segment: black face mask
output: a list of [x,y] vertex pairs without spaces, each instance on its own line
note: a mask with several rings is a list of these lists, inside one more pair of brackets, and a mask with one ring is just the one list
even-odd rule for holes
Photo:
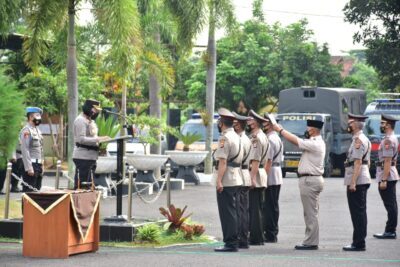
[[222,127],[220,123],[217,124],[218,132],[221,133],[222,131]]
[[304,134],[304,138],[307,139],[309,139],[310,138],[310,134],[308,130],[306,130]]
[[95,113],[91,112],[90,118],[93,120],[97,120],[96,119],[99,115],[99,113]]
[[246,125],[245,131],[248,133],[251,133],[253,129],[250,125]]
[[348,133],[352,133],[353,131],[353,130],[350,125],[348,125],[347,130]]
[[40,119],[35,118],[34,117],[33,122],[36,126],[40,125],[42,120],[41,121],[41,117]]
[[380,126],[380,131],[383,135],[384,134],[386,129],[385,126]]
[[267,126],[264,126],[263,128],[263,132],[266,133],[268,132],[268,130]]

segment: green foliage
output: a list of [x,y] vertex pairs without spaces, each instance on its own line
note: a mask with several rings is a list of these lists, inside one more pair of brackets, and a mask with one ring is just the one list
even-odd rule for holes
[[[113,138],[117,135],[121,128],[120,124],[114,120],[114,118],[110,116],[109,116],[106,120],[104,116],[101,116],[96,119],[96,123],[98,127],[98,136],[107,136],[111,138]],[[102,150],[106,150],[107,144],[108,143],[101,143],[99,147],[101,151]]]
[[354,41],[359,42],[368,48],[366,52],[367,62],[377,70],[383,87],[392,90],[396,89],[400,90],[400,61],[397,59],[400,58],[400,6],[398,0],[375,1],[371,0],[350,0],[345,6],[343,10],[348,22],[358,25],[360,29],[353,35]]
[[23,103],[24,99],[22,95],[17,90],[17,85],[7,76],[2,72],[0,72],[0,119],[0,167],[5,167],[6,162],[11,158],[12,153],[15,149],[18,140],[19,132],[21,129],[21,124],[24,118],[24,107]]
[[0,0],[0,35],[4,33],[7,33],[12,30],[13,26],[17,23],[17,19],[21,16],[21,5],[22,5],[24,1],[20,0],[15,0],[11,1],[7,0]]
[[186,134],[179,133],[177,137],[178,137],[178,139],[182,141],[184,145],[183,151],[187,151],[189,150],[189,146],[195,142],[200,140],[202,139],[202,135],[200,134],[187,132]]
[[[313,33],[307,29],[307,24],[305,20],[283,27],[279,24],[268,25],[257,20],[251,20],[244,23],[241,28],[226,37],[219,40],[217,44],[218,55],[217,64],[216,106],[224,106],[234,110],[241,99],[253,109],[257,110],[267,105],[269,98],[278,96],[280,90],[292,87],[307,85],[312,85],[337,87],[342,85],[339,66],[330,65],[330,55],[326,44],[321,47],[314,43],[309,41]],[[205,96],[205,65],[204,61],[199,61],[196,67],[196,71],[185,84],[189,89],[188,98],[196,100],[196,108],[203,108]]]
[[139,228],[138,229],[137,236],[140,241],[151,242],[156,243],[160,239],[161,233],[161,228],[156,224],[147,224]]
[[168,223],[165,224],[164,227],[173,232],[180,228],[183,223],[193,214],[191,213],[188,215],[184,216],[187,207],[186,205],[183,209],[177,208],[172,204],[171,204],[167,211],[165,208],[161,207],[159,209],[161,214],[168,219]]

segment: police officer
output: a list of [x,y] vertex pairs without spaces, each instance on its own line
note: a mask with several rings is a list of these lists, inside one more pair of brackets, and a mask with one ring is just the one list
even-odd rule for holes
[[234,252],[238,251],[239,240],[238,235],[237,200],[238,189],[243,185],[243,182],[240,174],[240,170],[243,154],[241,147],[240,137],[234,132],[233,125],[234,115],[227,109],[222,108],[217,111],[220,116],[217,123],[218,128],[221,134],[218,143],[218,147],[214,155],[214,156],[217,161],[217,165],[214,174],[216,178],[217,202],[222,229],[224,246],[215,248],[215,252]]
[[379,192],[384,205],[387,211],[388,217],[384,233],[380,234],[374,234],[374,238],[385,239],[396,239],[396,231],[398,215],[398,210],[396,196],[396,184],[399,177],[396,165],[398,154],[398,147],[399,145],[398,140],[394,133],[394,130],[397,119],[389,115],[381,114],[381,123],[380,127],[381,133],[385,135],[380,144],[378,154],[379,161],[377,165],[376,179],[379,184]]
[[73,159],[76,169],[74,180],[74,189],[81,188],[90,189],[96,166],[96,162],[98,157],[99,147],[99,142],[110,138],[106,136],[100,137],[98,135],[98,129],[95,120],[98,116],[101,110],[99,101],[88,99],[85,102],[82,108],[82,113],[74,120],[74,136],[75,146],[73,152]]
[[304,135],[305,139],[300,138],[286,130],[276,123],[275,119],[270,114],[270,119],[274,126],[274,130],[291,143],[299,147],[302,151],[302,155],[300,159],[298,170],[300,192],[304,213],[304,218],[306,226],[305,239],[301,245],[296,245],[294,249],[301,250],[314,250],[318,249],[319,241],[319,224],[318,220],[319,206],[319,196],[323,189],[323,185],[324,183],[322,175],[324,171],[324,161],[326,149],[325,143],[321,137],[320,132],[323,126],[323,122],[318,120],[307,120],[307,128]]
[[[41,132],[38,127],[41,122],[42,109],[35,107],[27,107],[26,111],[28,122],[21,131],[19,141],[23,164],[24,169],[23,176],[23,181],[28,184],[32,187],[40,190],[41,188],[43,175],[43,138]],[[27,186],[23,185],[23,192],[29,192],[34,191]]]
[[365,251],[365,240],[367,233],[367,191],[370,185],[371,181],[368,164],[370,160],[371,144],[368,138],[364,134],[362,130],[364,125],[364,121],[368,118],[367,116],[355,115],[348,113],[348,126],[347,131],[353,135],[351,144],[348,151],[347,159],[345,163],[345,174],[344,183],[347,187],[347,198],[351,217],[353,226],[353,242],[349,245],[343,247],[343,250],[348,251]]
[[269,119],[268,113],[264,113],[264,117],[267,121],[263,123],[263,130],[269,141],[269,149],[266,158],[267,160],[264,168],[267,173],[267,187],[265,190],[264,213],[264,228],[265,242],[270,243],[276,243],[279,230],[278,222],[279,218],[279,197],[281,185],[283,181],[282,175],[281,164],[283,156],[283,145],[281,140],[277,133],[273,130],[273,126]]
[[241,165],[241,176],[243,181],[243,185],[240,188],[238,193],[237,202],[238,219],[239,227],[239,248],[249,248],[248,242],[249,226],[249,189],[251,184],[250,173],[248,168],[249,164],[249,156],[250,152],[251,142],[245,132],[246,127],[248,118],[247,116],[242,116],[234,112],[231,113],[236,117],[233,123],[233,127],[235,131],[240,137],[243,153],[243,157]]
[[249,245],[264,245],[264,229],[263,216],[264,190],[267,186],[267,175],[264,168],[269,145],[268,140],[266,136],[261,129],[263,124],[266,120],[251,109],[248,115],[251,119],[247,121],[248,127],[251,137],[251,145],[249,159],[249,165],[251,181],[251,188],[249,192],[249,203],[250,225],[250,230]]

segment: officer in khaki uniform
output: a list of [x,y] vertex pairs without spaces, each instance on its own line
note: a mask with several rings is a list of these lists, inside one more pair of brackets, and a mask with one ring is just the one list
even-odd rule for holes
[[344,183],[347,187],[347,197],[353,228],[353,240],[351,244],[343,247],[343,250],[348,251],[365,251],[365,240],[367,233],[367,191],[370,186],[371,180],[369,170],[369,166],[371,147],[371,143],[362,130],[364,126],[364,121],[368,118],[367,116],[355,115],[348,113],[348,126],[347,131],[353,135],[351,144],[349,148],[345,165],[345,174]]
[[266,136],[261,129],[262,127],[262,123],[266,121],[265,119],[252,110],[251,109],[248,115],[252,119],[247,122],[251,138],[251,145],[249,159],[249,165],[251,181],[251,188],[249,194],[250,230],[249,245],[264,245],[264,233],[263,213],[264,191],[267,186],[267,175],[264,168],[269,145],[268,140]]
[[263,130],[269,141],[269,149],[267,155],[266,154],[267,161],[264,168],[267,173],[267,187],[265,190],[264,213],[264,228],[265,242],[270,243],[276,243],[279,230],[278,222],[279,218],[279,197],[281,185],[283,182],[281,164],[283,156],[283,145],[281,140],[277,133],[273,129],[273,127],[269,119],[269,114],[267,113],[263,116],[268,122],[263,122]]
[[[43,175],[43,137],[40,130],[37,126],[40,125],[41,121],[42,109],[35,107],[27,107],[26,111],[28,122],[21,131],[19,141],[23,164],[24,168],[23,173],[23,181],[28,184],[32,187],[40,190],[41,188]],[[23,192],[29,192],[34,191],[23,184]]]
[[300,192],[304,213],[304,218],[306,226],[305,238],[301,245],[296,245],[294,249],[301,250],[314,250],[318,249],[319,241],[319,224],[318,220],[319,208],[319,196],[323,189],[324,182],[322,175],[324,171],[324,161],[326,149],[325,143],[321,137],[320,132],[323,126],[323,122],[318,120],[307,120],[307,129],[304,135],[306,139],[301,139],[295,135],[289,132],[276,123],[275,119],[271,114],[270,117],[271,122],[274,126],[274,130],[280,133],[280,135],[286,139],[291,143],[299,147],[302,151],[302,155],[300,159],[298,170]]
[[224,108],[222,108],[217,111],[220,116],[217,123],[218,128],[221,134],[218,143],[218,147],[214,154],[214,158],[218,161],[214,172],[214,176],[216,179],[217,201],[219,213],[222,229],[224,246],[215,248],[215,252],[234,252],[238,251],[239,242],[238,235],[237,200],[238,191],[243,184],[240,169],[243,156],[243,151],[241,148],[241,144],[240,137],[237,135],[232,127],[235,117],[230,111]]
[[374,234],[374,237],[380,239],[394,239],[397,237],[396,232],[398,216],[398,209],[396,195],[396,186],[399,176],[396,166],[397,161],[399,144],[396,135],[394,134],[394,130],[397,119],[389,115],[381,114],[381,133],[385,135],[380,144],[378,154],[379,161],[377,164],[376,180],[379,184],[379,192],[384,205],[387,211],[388,220],[387,220],[384,233],[380,234]]
[[241,176],[243,181],[243,185],[240,188],[238,193],[237,202],[238,219],[239,227],[239,248],[249,248],[248,240],[249,228],[249,190],[251,183],[249,168],[249,156],[250,152],[251,142],[245,132],[247,121],[250,117],[242,116],[234,112],[231,113],[235,116],[235,119],[233,125],[234,130],[240,137],[243,153],[243,157],[241,165]]
[[74,189],[81,188],[90,189],[96,167],[96,163],[99,152],[99,141],[110,139],[106,136],[98,137],[98,129],[95,120],[98,116],[101,110],[99,101],[88,99],[90,100],[86,100],[82,108],[82,113],[74,120],[74,137],[75,145],[72,156],[76,169],[74,180]]

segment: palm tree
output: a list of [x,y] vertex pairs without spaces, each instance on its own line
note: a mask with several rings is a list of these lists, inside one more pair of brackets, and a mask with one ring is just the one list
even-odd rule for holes
[[[40,65],[48,50],[46,40],[50,40],[57,32],[62,30],[66,24],[68,28],[67,49],[67,65],[68,111],[68,162],[70,173],[73,165],[71,159],[74,141],[73,140],[73,123],[78,113],[78,94],[76,49],[75,30],[75,23],[76,13],[80,0],[62,0],[58,1],[48,0],[41,1],[27,0],[27,17],[28,29],[32,35],[24,41],[24,58],[26,63],[34,70]],[[95,17],[106,33],[111,44],[111,54],[116,72],[123,82],[123,88],[126,89],[125,82],[129,74],[133,72],[133,68],[135,56],[135,46],[140,39],[137,6],[135,0],[91,0],[90,2],[94,8]]]

